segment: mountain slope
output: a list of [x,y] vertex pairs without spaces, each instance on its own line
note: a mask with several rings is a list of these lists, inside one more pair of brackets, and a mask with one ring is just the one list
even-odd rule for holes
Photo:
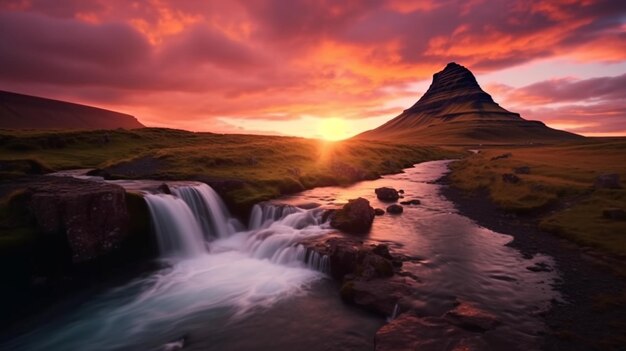
[[130,129],[144,127],[136,118],[130,115],[93,107],[61,101],[3,91],[0,91],[0,128],[5,129],[113,129],[121,128]]
[[468,69],[455,63],[449,63],[442,71],[435,74],[431,85],[426,93],[411,107],[395,118],[377,128],[357,135],[356,139],[390,140],[415,143],[455,144],[482,143],[519,143],[546,142],[581,138],[581,136],[547,127],[542,122],[525,120],[519,114],[511,112],[499,106],[492,97],[481,89],[474,76]]

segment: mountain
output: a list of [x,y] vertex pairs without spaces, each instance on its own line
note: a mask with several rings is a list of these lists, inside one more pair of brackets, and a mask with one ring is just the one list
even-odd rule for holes
[[441,71],[435,74],[428,90],[415,104],[393,119],[377,128],[357,135],[356,139],[389,140],[412,143],[451,144],[502,143],[540,143],[583,138],[575,134],[550,128],[541,122],[525,120],[519,114],[508,111],[497,104],[488,93],[482,90],[472,72],[463,66],[452,62]]
[[120,128],[131,129],[145,127],[136,118],[130,115],[84,105],[3,91],[0,91],[0,129],[115,129]]

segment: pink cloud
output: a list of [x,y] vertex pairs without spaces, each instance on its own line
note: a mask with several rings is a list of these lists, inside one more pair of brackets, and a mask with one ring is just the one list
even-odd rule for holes
[[[396,114],[389,102],[415,94],[410,88],[413,83],[428,79],[450,61],[458,61],[480,74],[525,64],[544,58],[563,57],[584,62],[625,62],[626,54],[621,45],[626,40],[623,20],[626,8],[621,2],[601,0],[573,1],[477,1],[419,2],[399,0],[336,1],[326,0],[183,1],[163,0],[132,2],[121,0],[10,0],[0,3],[0,88],[93,104],[135,114],[145,123],[190,128],[196,120],[201,130],[231,130],[218,119],[225,116],[243,119],[295,119],[304,116],[362,119],[389,114],[389,119]],[[546,76],[546,81],[509,92],[503,106],[528,110],[521,102],[538,104],[534,111],[583,99],[597,107],[614,105],[616,94],[623,97],[623,77],[600,77],[585,81]],[[580,116],[582,112],[569,109],[560,111]],[[507,82],[500,82],[499,89],[506,89]],[[530,113],[548,121],[551,117]],[[397,106],[398,113],[408,106]]]

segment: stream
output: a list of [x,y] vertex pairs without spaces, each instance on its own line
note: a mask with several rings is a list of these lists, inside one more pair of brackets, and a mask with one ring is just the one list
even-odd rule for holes
[[85,303],[47,319],[24,333],[0,344],[1,350],[173,350],[184,343],[184,350],[374,350],[373,337],[386,320],[340,302],[337,284],[325,274],[329,269],[328,258],[307,251],[298,243],[304,239],[328,235],[334,231],[321,220],[324,208],[334,208],[356,197],[366,197],[375,208],[388,206],[375,198],[374,189],[383,185],[404,190],[405,200],[420,199],[421,205],[405,205],[403,214],[378,216],[366,241],[389,244],[391,251],[418,258],[402,267],[420,278],[416,293],[424,304],[418,308],[425,314],[442,315],[455,300],[468,301],[496,315],[503,323],[487,339],[495,346],[510,344],[512,349],[528,350],[538,347],[543,326],[540,316],[559,295],[551,287],[558,274],[553,271],[533,272],[526,267],[538,264],[554,267],[551,257],[538,255],[528,260],[506,245],[513,238],[479,226],[469,219],[459,214],[452,203],[443,198],[435,181],[447,172],[449,161],[434,161],[418,164],[402,173],[345,187],[318,188],[255,206],[249,224],[244,224],[232,217],[218,195],[208,185],[191,182],[168,182],[172,194],[160,194],[154,189],[163,182],[143,181],[114,181],[130,190],[142,192],[150,211],[164,269],[94,296]]

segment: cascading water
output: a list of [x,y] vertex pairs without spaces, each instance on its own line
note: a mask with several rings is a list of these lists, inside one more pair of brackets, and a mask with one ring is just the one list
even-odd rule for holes
[[161,194],[146,194],[145,199],[151,214],[151,219],[161,253],[161,256],[167,258],[183,258],[197,256],[206,252],[205,243],[201,229],[192,211],[184,201],[171,195]]
[[200,224],[204,233],[208,236],[207,239],[216,238],[223,238],[231,235],[238,231],[242,230],[243,226],[237,221],[231,218],[225,205],[216,192],[206,184],[201,184],[193,186],[172,187],[172,193],[184,200],[193,212],[196,219]]
[[[285,297],[295,295],[324,276],[319,272],[329,272],[328,258],[309,252],[298,242],[327,232],[321,224],[321,211],[300,209],[292,206],[264,204],[260,219],[248,231],[231,216],[219,196],[208,185],[197,183],[169,183],[171,194],[154,193],[154,181],[148,189],[141,189],[135,180],[130,185],[134,191],[142,191],[149,210],[162,257],[170,266],[146,278],[142,278],[97,297],[64,320],[35,331],[2,347],[11,350],[54,350],[81,349],[98,350],[143,349],[148,340],[156,345],[163,345],[181,336],[171,333],[171,325],[181,326],[191,322],[197,313],[213,313],[217,319],[228,321],[233,316],[243,315],[257,306],[268,306]],[[121,180],[116,184],[125,185]]]

